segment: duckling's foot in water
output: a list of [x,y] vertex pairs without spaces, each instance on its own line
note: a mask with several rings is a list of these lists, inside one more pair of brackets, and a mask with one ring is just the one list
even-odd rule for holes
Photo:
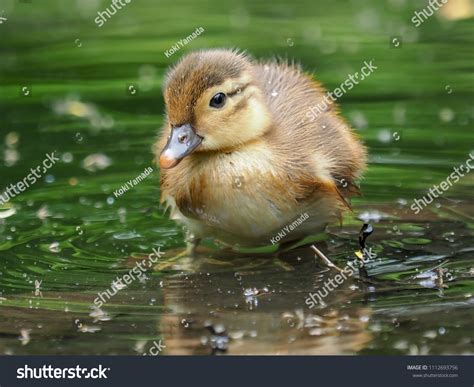
[[187,229],[185,238],[186,246],[187,246],[185,252],[184,252],[180,254],[184,254],[181,256],[187,256],[191,258],[196,256],[196,250],[202,239],[197,237],[188,230]]
[[208,254],[209,252],[207,248],[200,246],[198,252],[198,245],[201,240],[197,240],[193,242],[187,242],[187,246],[184,250],[178,249],[168,250],[173,255],[157,265],[153,268],[157,271],[160,271],[168,268],[178,263],[178,260],[180,265],[192,262],[196,257],[202,254]]
[[196,250],[198,246],[201,241],[201,239],[194,238],[193,240],[186,240],[186,250],[182,253],[184,257],[185,256],[192,258],[196,256]]

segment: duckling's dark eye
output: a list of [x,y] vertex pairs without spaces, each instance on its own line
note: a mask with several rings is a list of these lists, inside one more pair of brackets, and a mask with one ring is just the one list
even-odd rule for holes
[[210,101],[210,106],[216,108],[220,108],[224,106],[226,98],[226,96],[224,93],[220,92],[220,93],[215,94]]

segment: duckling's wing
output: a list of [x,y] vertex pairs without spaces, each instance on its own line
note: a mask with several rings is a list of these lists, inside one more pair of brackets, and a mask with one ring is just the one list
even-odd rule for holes
[[358,192],[357,181],[365,167],[366,152],[364,147],[352,129],[338,113],[336,103],[329,104],[326,109],[317,116],[312,113],[312,107],[322,107],[326,93],[323,87],[308,75],[302,72],[301,67],[277,62],[268,62],[256,65],[257,77],[266,96],[268,105],[274,119],[274,127],[267,136],[267,140],[277,155],[284,162],[286,170],[292,175],[311,176],[318,184],[322,182],[332,189],[337,191],[336,195],[346,198]]

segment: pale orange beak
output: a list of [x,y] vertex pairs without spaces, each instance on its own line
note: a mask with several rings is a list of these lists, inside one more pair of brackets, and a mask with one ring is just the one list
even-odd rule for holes
[[162,153],[161,154],[159,160],[160,167],[164,169],[168,169],[172,168],[178,164],[180,160],[173,158],[169,155],[165,154],[168,152],[164,152]]
[[160,168],[167,169],[175,167],[182,159],[194,151],[202,142],[203,138],[196,134],[191,125],[187,124],[177,127],[173,127],[167,143],[160,155]]

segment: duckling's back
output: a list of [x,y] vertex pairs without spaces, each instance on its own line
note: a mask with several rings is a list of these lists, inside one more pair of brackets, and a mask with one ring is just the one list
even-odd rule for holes
[[[277,62],[258,63],[255,67],[256,78],[261,82],[260,86],[263,90],[274,119],[274,128],[268,134],[268,140],[280,157],[285,158],[285,164],[297,175],[303,171],[315,176],[321,181],[329,183],[333,182],[341,192],[347,195],[356,188],[356,182],[365,168],[366,152],[364,147],[354,133],[352,129],[339,114],[335,104],[326,104],[324,100],[326,92],[322,86],[296,66]],[[324,110],[319,114],[314,114],[315,110]]]

